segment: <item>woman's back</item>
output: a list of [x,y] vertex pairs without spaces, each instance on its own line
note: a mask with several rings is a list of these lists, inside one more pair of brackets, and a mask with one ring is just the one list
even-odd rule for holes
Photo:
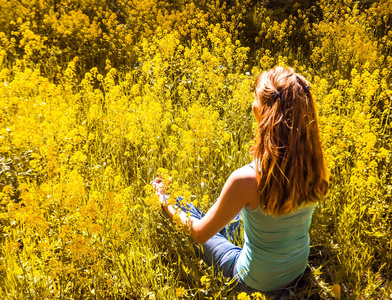
[[309,253],[309,228],[315,204],[301,207],[295,211],[285,215],[275,216],[264,214],[259,207],[255,209],[251,210],[244,206],[241,212],[245,231],[243,249],[237,261],[236,270],[243,282],[252,287],[265,291],[271,291],[276,289],[291,281],[303,273],[306,267]]

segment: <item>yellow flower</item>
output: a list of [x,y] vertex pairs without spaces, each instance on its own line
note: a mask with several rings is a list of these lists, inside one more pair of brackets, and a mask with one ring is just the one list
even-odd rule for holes
[[340,299],[341,295],[341,288],[340,284],[337,283],[332,285],[331,290],[333,295],[336,299]]
[[182,222],[180,216],[177,214],[176,213],[173,217],[173,221],[175,225],[176,224],[178,226],[182,226]]
[[256,293],[252,293],[252,300],[264,300],[266,299],[265,296],[264,296],[259,292],[254,292]]
[[177,297],[181,297],[185,295],[185,288],[183,287],[179,287],[175,290],[177,291],[175,292]]
[[204,275],[204,277],[203,275],[200,279],[201,284],[207,288],[209,287],[210,281],[211,279],[208,277]]
[[246,293],[244,292],[240,293],[237,297],[237,300],[251,300],[250,296]]

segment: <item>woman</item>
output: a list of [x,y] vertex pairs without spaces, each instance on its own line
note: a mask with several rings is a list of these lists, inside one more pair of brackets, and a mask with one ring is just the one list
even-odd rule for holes
[[[252,154],[254,158],[253,162],[233,172],[227,180],[217,201],[205,215],[201,213],[193,206],[189,205],[192,216],[189,220],[183,211],[179,217],[193,240],[202,245],[205,260],[220,269],[226,277],[235,277],[238,282],[236,290],[250,293],[258,291],[273,291],[287,286],[302,274],[305,270],[309,253],[309,228],[315,203],[325,196],[328,189],[327,174],[322,151],[315,107],[308,83],[303,76],[297,74],[290,68],[277,67],[258,76],[254,85],[255,99],[252,106],[258,125],[256,144],[253,148]],[[244,244],[242,249],[234,245],[227,239],[223,227],[237,216],[240,211],[244,226]],[[172,217],[176,212],[174,207],[167,204],[163,186],[159,179],[154,179],[153,184],[167,214]]]

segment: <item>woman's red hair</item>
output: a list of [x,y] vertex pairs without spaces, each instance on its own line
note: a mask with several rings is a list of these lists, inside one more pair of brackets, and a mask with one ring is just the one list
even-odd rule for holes
[[260,102],[260,108],[258,118],[259,123],[253,155],[256,161],[256,165],[260,203],[263,212],[276,215],[285,214],[295,210],[300,206],[319,201],[325,196],[328,190],[327,172],[323,156],[315,106],[308,83],[303,76],[296,74],[292,68],[277,67],[258,75],[254,86],[256,101]]

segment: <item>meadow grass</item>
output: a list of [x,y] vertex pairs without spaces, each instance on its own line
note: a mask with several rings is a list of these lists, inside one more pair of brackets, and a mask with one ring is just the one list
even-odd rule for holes
[[249,296],[234,293],[229,282],[195,255],[190,239],[180,226],[162,217],[158,200],[148,184],[157,175],[172,178],[172,194],[182,196],[205,212],[212,205],[231,172],[251,161],[250,153],[256,126],[251,109],[253,98],[252,85],[257,74],[277,65],[290,66],[309,80],[318,111],[323,147],[330,178],[330,190],[326,198],[316,206],[310,231],[311,245],[308,269],[292,294],[282,295],[295,299],[389,299],[392,294],[391,171],[392,167],[391,136],[392,4],[390,0],[368,1],[308,1],[283,3],[278,1],[244,1],[210,2],[201,0],[169,1],[82,0],[78,1],[0,1],[0,299],[270,299],[272,295],[256,294]]

